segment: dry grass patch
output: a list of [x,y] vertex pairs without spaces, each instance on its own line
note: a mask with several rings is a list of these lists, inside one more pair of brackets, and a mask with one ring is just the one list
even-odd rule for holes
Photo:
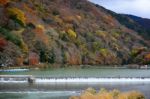
[[92,88],[89,88],[82,93],[81,94],[80,96],[73,96],[68,99],[145,99],[144,95],[141,93],[137,91],[123,92],[118,91],[120,90],[115,90],[115,89],[111,91],[105,90],[107,89],[102,89],[98,92],[96,92],[96,90]]

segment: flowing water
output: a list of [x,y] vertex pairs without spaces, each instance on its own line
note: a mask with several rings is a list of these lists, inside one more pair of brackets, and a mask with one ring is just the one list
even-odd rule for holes
[[137,90],[143,92],[146,97],[146,99],[150,99],[150,70],[129,69],[57,69],[37,70],[29,70],[23,69],[25,70],[0,70],[0,75],[33,75],[34,78],[35,76],[35,83],[33,84],[29,84],[27,78],[18,78],[12,77],[4,78],[0,77],[0,99],[67,99],[71,96],[78,95],[84,90],[89,87],[92,87],[98,90],[101,88],[105,88],[109,90],[116,89],[118,89],[122,91]]

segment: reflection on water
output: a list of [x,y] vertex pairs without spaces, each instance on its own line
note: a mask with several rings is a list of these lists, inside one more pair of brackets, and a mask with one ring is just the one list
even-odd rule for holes
[[0,75],[33,75],[39,77],[71,77],[69,78],[74,77],[150,77],[150,69],[146,70],[142,69],[144,70],[138,69],[73,69],[75,68],[70,69],[66,69],[60,68],[62,69],[54,69],[38,70],[32,70],[21,72],[4,72],[0,71]]

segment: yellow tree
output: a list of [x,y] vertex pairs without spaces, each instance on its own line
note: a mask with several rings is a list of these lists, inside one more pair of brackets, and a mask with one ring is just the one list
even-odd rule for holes
[[21,24],[25,25],[25,21],[26,21],[25,15],[23,11],[17,8],[13,7],[12,8],[8,8],[8,12],[9,16],[14,17],[21,22]]

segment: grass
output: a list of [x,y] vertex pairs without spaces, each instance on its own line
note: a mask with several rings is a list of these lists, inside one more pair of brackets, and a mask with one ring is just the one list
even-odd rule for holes
[[68,99],[145,99],[144,95],[141,93],[137,91],[122,92],[118,90],[115,89],[111,91],[105,90],[107,89],[101,89],[98,93],[95,89],[91,88],[86,89],[83,93],[82,92],[80,96],[73,96]]

